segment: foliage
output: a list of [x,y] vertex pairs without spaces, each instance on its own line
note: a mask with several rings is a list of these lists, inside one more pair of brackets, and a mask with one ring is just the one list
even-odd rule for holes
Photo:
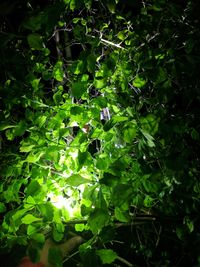
[[[0,174],[0,236],[2,252],[17,245],[39,247],[50,234],[55,241],[59,242],[68,237],[70,231],[81,233],[87,241],[79,248],[80,258],[75,259],[83,266],[124,266],[132,262],[133,266],[180,266],[184,263],[197,267],[200,261],[198,256],[199,242],[199,201],[200,187],[198,178],[199,170],[199,134],[200,126],[198,106],[200,98],[199,93],[199,64],[200,60],[199,45],[200,32],[198,27],[199,17],[198,1],[177,1],[158,0],[140,1],[104,0],[100,1],[82,0],[45,1],[41,3],[35,0],[29,1],[15,0],[0,3],[1,32],[0,37],[1,76],[0,93],[1,100],[0,115]],[[125,242],[120,248],[120,242]],[[70,264],[77,264],[68,260]]]

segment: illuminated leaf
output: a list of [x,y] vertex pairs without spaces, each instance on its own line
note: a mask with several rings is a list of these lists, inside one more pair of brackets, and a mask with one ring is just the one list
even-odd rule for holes
[[30,224],[37,221],[40,221],[41,219],[36,217],[31,214],[27,214],[26,216],[21,219],[22,223],[26,224]]
[[101,250],[97,250],[96,254],[100,257],[103,264],[110,264],[115,261],[116,258],[117,260],[118,255],[117,257],[117,253],[110,249],[99,249]]
[[66,184],[73,186],[78,186],[82,184],[88,183],[92,182],[91,181],[85,178],[80,175],[76,174],[75,174],[71,176],[67,178],[66,179]]
[[64,77],[63,64],[61,61],[58,61],[55,65],[53,69],[53,77],[58,81],[63,81]]
[[36,146],[34,145],[23,144],[25,145],[20,147],[20,152],[29,152]]
[[123,222],[128,222],[130,221],[130,217],[127,211],[125,211],[118,207],[116,207],[115,210],[115,217],[118,221]]
[[145,79],[139,76],[136,76],[136,77],[133,82],[133,86],[137,87],[135,88],[140,88],[144,87],[147,82]]
[[154,141],[154,137],[149,134],[149,133],[144,130],[141,129],[142,134],[143,134],[147,141],[148,146],[150,147],[154,147],[155,145]]

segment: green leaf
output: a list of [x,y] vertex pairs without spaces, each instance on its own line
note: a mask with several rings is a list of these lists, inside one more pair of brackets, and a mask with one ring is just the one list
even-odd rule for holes
[[133,86],[137,88],[141,88],[144,87],[147,82],[146,80],[141,77],[137,75],[134,80],[132,84],[133,84]]
[[94,79],[94,85],[97,89],[101,89],[106,86],[107,81],[106,80],[105,78],[98,78],[100,77]]
[[31,238],[37,242],[43,244],[44,244],[45,240],[45,238],[44,234],[40,233],[36,233],[32,235],[31,234]]
[[95,203],[95,207],[97,208],[104,209],[106,210],[107,208],[107,204],[105,200],[104,195],[102,191],[102,188],[100,188],[98,192],[97,198]]
[[26,159],[26,161],[30,163],[34,163],[38,162],[43,155],[44,155],[44,152],[39,152],[35,154],[29,154]]
[[95,55],[91,54],[87,57],[87,68],[88,72],[93,73],[95,72],[95,68],[96,62],[97,57]]
[[30,224],[37,221],[40,221],[41,219],[36,217],[31,214],[27,214],[26,216],[21,219],[22,223],[25,224]]
[[101,259],[102,263],[105,264],[110,264],[115,261],[115,258],[116,260],[118,256],[117,253],[110,249],[99,249],[101,250],[97,250],[96,253]]
[[83,224],[76,224],[75,226],[75,230],[78,232],[84,232],[82,231],[86,230],[86,226]]
[[74,82],[72,85],[72,96],[78,99],[80,99],[83,95],[83,94],[87,92],[87,82],[83,81],[78,81],[80,82]]
[[4,203],[0,202],[0,213],[4,213],[6,211],[6,207]]
[[79,150],[78,156],[79,168],[82,168],[84,164],[87,165],[87,160],[90,154],[88,153],[90,152],[85,151],[87,152],[80,152]]
[[187,215],[184,219],[184,223],[188,228],[188,229],[191,234],[194,230],[194,223]]
[[27,127],[26,122],[23,120],[21,120],[17,125],[14,131],[14,135],[17,136],[22,136],[24,133]]
[[40,212],[42,216],[44,221],[49,222],[51,222],[53,219],[54,213],[54,209],[51,203],[50,202],[46,202],[48,203],[38,205],[38,209]]
[[115,0],[109,0],[109,2],[108,0],[106,4],[108,8],[108,9],[111,13],[115,13],[116,5],[116,4]]
[[30,204],[35,205],[36,203],[33,197],[29,195],[26,201],[27,204]]
[[84,0],[85,6],[88,10],[91,9],[92,4],[92,0]]
[[32,33],[34,34],[29,34],[27,37],[28,45],[29,43],[30,48],[37,50],[42,50],[44,48],[43,39],[42,41],[42,36],[37,33]]
[[154,200],[151,196],[146,196],[144,200],[144,206],[149,208],[153,206]]
[[37,182],[39,181],[34,180],[32,181],[31,181],[26,190],[26,195],[29,196],[29,195],[32,196],[36,195],[40,192],[41,188],[41,185]]
[[88,224],[93,234],[100,232],[103,227],[106,226],[109,221],[110,217],[107,210],[103,209],[95,209],[95,210],[90,216],[88,220]]
[[130,122],[124,127],[123,136],[125,142],[128,143],[133,143],[133,141],[137,135],[137,126],[136,121],[132,121]]
[[102,170],[106,171],[108,166],[108,159],[104,158],[98,158],[96,163],[96,167],[100,170]]
[[91,181],[85,178],[78,174],[75,174],[66,179],[66,184],[73,186],[79,186],[79,185],[87,183],[91,183]]
[[20,147],[20,152],[25,152],[26,153],[31,151],[35,146],[36,145],[29,145],[26,143],[24,144],[22,144],[24,145]]
[[151,147],[155,147],[154,138],[154,137],[149,134],[149,133],[144,130],[141,129],[142,134],[143,134],[147,141],[148,146]]
[[16,127],[16,125],[12,125],[4,123],[3,122],[0,126],[0,131],[1,131],[12,128]]
[[35,31],[36,31],[40,30],[42,22],[43,16],[41,12],[40,14],[36,14],[38,15],[27,17],[29,18],[25,20],[23,24],[23,27],[30,30]]
[[37,232],[37,227],[33,226],[34,225],[29,224],[27,228],[27,235],[30,235],[28,236],[33,235]]
[[159,117],[158,119],[155,115],[151,114],[149,114],[145,117],[141,117],[140,120],[142,129],[149,133],[149,134],[153,135],[158,131],[159,121]]
[[130,221],[130,217],[128,211],[125,211],[118,207],[116,207],[115,210],[115,217],[118,221],[123,222],[128,222]]
[[52,266],[56,267],[60,267],[64,266],[62,264],[62,253],[60,249],[56,247],[51,247],[49,250],[48,257],[48,261]]
[[53,69],[53,77],[58,81],[63,81],[64,76],[63,65],[62,61],[58,61],[55,65]]
[[30,82],[32,86],[32,88],[35,90],[33,91],[37,91],[39,89],[39,85],[40,79],[33,78]]
[[168,75],[166,69],[164,68],[159,67],[158,70],[156,81],[157,84],[161,83],[168,79]]
[[29,257],[32,263],[38,263],[40,258],[39,251],[39,249],[38,248],[31,245],[29,245],[27,251]]
[[132,187],[130,185],[126,184],[117,184],[113,189],[112,197],[113,203],[115,206],[119,206],[128,201],[130,197],[132,194]]

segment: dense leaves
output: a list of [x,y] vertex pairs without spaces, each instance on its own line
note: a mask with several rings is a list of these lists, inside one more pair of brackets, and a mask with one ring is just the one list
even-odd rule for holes
[[[71,266],[101,266],[107,264],[111,266],[159,266],[198,266],[200,262],[199,255],[199,210],[200,206],[199,159],[200,124],[199,109],[199,71],[200,53],[199,49],[200,31],[198,27],[200,8],[197,1],[169,1],[165,0],[153,1],[92,0],[28,1],[0,1],[0,62],[1,66],[0,101],[0,245],[3,252],[8,251],[16,245],[27,246],[33,243],[37,250],[49,235],[58,243],[67,238],[70,231],[82,233],[86,243],[80,246],[80,256],[64,259]],[[56,266],[60,266],[61,262],[59,251],[52,251],[51,261]]]

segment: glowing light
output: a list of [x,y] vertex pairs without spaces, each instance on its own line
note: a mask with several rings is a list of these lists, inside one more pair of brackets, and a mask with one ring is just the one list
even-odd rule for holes
[[75,206],[76,207],[72,207],[74,206],[73,204],[73,200],[70,200],[68,197],[67,199],[61,195],[55,195],[52,193],[51,193],[47,196],[49,197],[51,202],[53,205],[54,206],[59,209],[66,209],[69,214],[70,217],[73,217],[79,207]]

